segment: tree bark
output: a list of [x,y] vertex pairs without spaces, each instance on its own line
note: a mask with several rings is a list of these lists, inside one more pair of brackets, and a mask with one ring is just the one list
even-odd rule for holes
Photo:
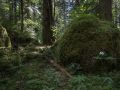
[[53,15],[52,4],[52,0],[43,0],[43,23],[42,21],[43,25],[43,44],[46,45],[51,45],[52,44],[54,40],[52,28],[54,19],[53,21]]
[[14,22],[16,25],[17,21],[17,2],[18,1],[14,0]]
[[20,2],[21,6],[20,4],[21,10],[21,31],[25,30],[24,29],[24,13],[23,8],[24,10],[24,5],[23,0],[21,0],[21,4]]
[[100,9],[100,13],[99,14],[101,19],[104,19],[108,21],[112,21],[112,0],[99,0]]

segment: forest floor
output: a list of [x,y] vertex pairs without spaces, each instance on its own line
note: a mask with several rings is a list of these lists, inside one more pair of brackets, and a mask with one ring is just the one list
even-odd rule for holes
[[[29,54],[28,52],[24,60],[20,66],[14,70],[13,70],[3,73],[0,74],[0,90],[64,90],[64,85],[65,87],[66,82],[68,79],[58,71],[52,66],[51,65],[46,59],[46,58],[39,53],[38,55],[38,51],[34,51],[32,48],[32,50]],[[43,47],[36,47],[35,50],[45,48]],[[31,51],[31,48],[30,49]]]
[[[58,69],[61,68],[60,66],[56,67],[57,66],[50,62],[48,60],[41,50],[37,50],[42,48],[41,47],[37,49],[29,48],[27,51],[28,52],[26,55],[26,56],[20,65],[16,69],[14,66],[13,70],[3,73],[0,74],[0,90],[120,90],[120,72],[114,72],[101,75],[82,75],[84,74],[76,75],[72,75],[72,77],[68,77],[70,76],[66,74],[67,72],[63,69]],[[26,51],[22,51],[25,53]]]

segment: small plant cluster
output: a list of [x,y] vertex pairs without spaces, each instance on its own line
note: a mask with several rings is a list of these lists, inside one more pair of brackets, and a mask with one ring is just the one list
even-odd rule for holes
[[21,56],[20,58],[19,54],[15,53],[12,53],[10,50],[6,49],[0,49],[0,72],[8,72],[12,70],[13,69],[17,68],[21,63]]
[[88,76],[77,76],[73,78],[69,81],[69,89],[67,90],[116,90],[113,85],[113,81],[110,77],[106,77],[92,76],[86,77]]
[[24,90],[60,90],[60,88],[64,88],[62,86],[64,85],[64,81],[62,80],[64,80],[54,69],[48,68],[50,69],[45,69],[45,72],[42,74],[44,75],[39,77],[37,74],[32,74],[34,75],[30,74],[32,75],[30,76],[34,78],[28,78],[30,79],[26,81],[24,86],[23,89]]

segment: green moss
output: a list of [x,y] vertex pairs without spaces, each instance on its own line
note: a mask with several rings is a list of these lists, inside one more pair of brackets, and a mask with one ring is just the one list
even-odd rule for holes
[[57,47],[58,55],[59,59],[63,64],[78,63],[86,70],[91,69],[94,65],[95,60],[93,58],[97,56],[101,51],[108,53],[111,56],[115,58],[117,58],[119,53],[120,47],[119,43],[120,39],[120,33],[118,29],[111,23],[104,21],[99,20],[99,19],[92,15],[83,15],[76,18],[71,22],[63,36],[59,41]]
[[0,27],[0,47],[6,47],[11,48],[11,44],[10,37],[9,37],[6,29],[1,26]]

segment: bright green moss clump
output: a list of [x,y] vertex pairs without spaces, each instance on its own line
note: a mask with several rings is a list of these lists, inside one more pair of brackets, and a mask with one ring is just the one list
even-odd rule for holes
[[67,65],[71,63],[79,63],[84,70],[86,70],[90,69],[94,66],[95,62],[95,61],[94,57],[98,56],[100,52],[105,52],[108,56],[112,57],[117,58],[120,53],[120,33],[118,29],[112,24],[108,22],[99,20],[99,19],[92,15],[83,15],[74,19],[69,26],[63,36],[58,43],[59,43],[57,47],[59,54],[59,58],[62,63],[66,65],[67,63]]
[[0,24],[0,47],[6,47],[11,48],[11,44],[10,37],[9,37],[7,32],[5,28],[3,28]]

